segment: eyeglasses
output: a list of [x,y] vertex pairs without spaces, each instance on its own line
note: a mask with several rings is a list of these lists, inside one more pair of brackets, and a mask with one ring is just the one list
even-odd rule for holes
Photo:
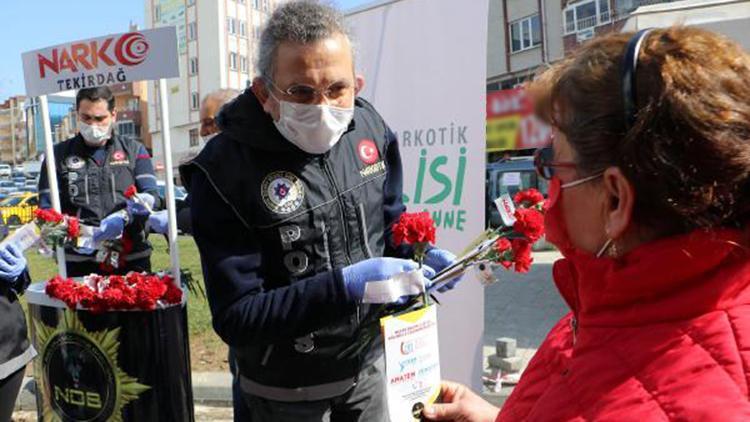
[[341,81],[335,82],[323,90],[307,85],[301,84],[295,84],[283,91],[270,80],[265,81],[276,90],[290,98],[295,103],[309,104],[314,102],[317,98],[322,97],[330,101],[335,101],[352,91],[353,85],[350,81]]
[[572,162],[558,162],[554,161],[554,153],[552,147],[538,148],[534,154],[534,166],[539,176],[549,181],[555,174],[555,168],[577,168],[576,164]]

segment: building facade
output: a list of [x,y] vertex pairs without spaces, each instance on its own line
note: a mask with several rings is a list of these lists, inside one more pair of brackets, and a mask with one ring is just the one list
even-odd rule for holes
[[26,119],[24,111],[24,106],[26,99],[24,96],[15,96],[7,99],[4,103],[0,104],[0,162],[14,164],[23,161],[28,151],[28,146],[26,132]]
[[591,38],[612,31],[620,31],[631,14],[639,7],[673,2],[676,0],[490,0],[489,14],[487,88],[488,92],[513,88],[532,78],[537,71],[546,64],[557,61]]
[[[255,75],[254,59],[262,27],[280,0],[145,0],[145,21],[148,28],[173,25],[177,27],[180,77],[167,80],[170,130],[173,154],[172,160],[175,167],[181,162],[194,155],[204,146],[199,134],[199,110],[202,97],[213,91],[227,88],[241,90],[248,87]],[[155,166],[160,173],[163,169],[164,160],[161,142],[161,126],[158,82],[151,82],[148,92],[149,114],[149,127],[152,135]]]
[[[77,131],[77,122],[75,110],[75,92],[72,91],[48,96],[47,95],[52,139],[53,143],[57,143],[65,140],[75,135]],[[33,159],[44,153],[45,145],[43,128],[42,124],[40,106],[37,98],[29,98],[26,102],[25,109],[27,137],[29,146],[26,159]]]
[[149,130],[148,108],[148,93],[147,95],[148,82],[137,82],[114,85],[110,87],[115,97],[116,123],[116,131],[120,135],[143,143],[150,152],[152,149],[151,134]]

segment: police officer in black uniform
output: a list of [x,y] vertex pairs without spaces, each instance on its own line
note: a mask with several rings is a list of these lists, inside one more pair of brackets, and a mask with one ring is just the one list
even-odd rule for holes
[[[258,64],[260,76],[250,89],[223,108],[218,120],[222,131],[182,173],[192,197],[193,233],[200,252],[214,328],[236,356],[239,382],[253,421],[386,421],[382,343],[374,342],[360,354],[341,355],[353,341],[361,322],[374,310],[362,303],[368,282],[388,280],[394,275],[417,268],[409,249],[394,247],[390,228],[403,212],[401,161],[395,136],[370,104],[356,97],[364,81],[354,74],[352,49],[340,13],[316,2],[307,1],[282,4],[272,15],[261,37]],[[431,249],[425,263],[438,272],[455,260],[447,250]]]
[[26,268],[27,264],[22,250],[11,243],[7,243],[0,246],[0,422],[10,422],[16,400],[23,381],[26,365],[38,354],[28,340],[26,320],[23,310],[19,301],[19,297],[30,283],[30,278]]
[[[121,252],[102,266],[101,255],[92,250],[66,247],[65,253],[68,276],[78,276],[106,272],[124,274],[130,271],[150,271],[151,248],[145,228],[149,212],[163,207],[158,191],[150,155],[141,143],[119,135],[114,131],[115,115],[115,99],[110,89],[106,87],[81,89],[76,95],[76,106],[79,123],[79,133],[74,137],[56,145],[54,149],[62,213],[80,218],[82,224],[99,227],[94,232],[94,241],[121,239]],[[43,164],[39,182],[40,204],[42,208],[51,208],[50,193],[45,163]],[[132,185],[136,185],[139,201],[125,199],[124,193]]]

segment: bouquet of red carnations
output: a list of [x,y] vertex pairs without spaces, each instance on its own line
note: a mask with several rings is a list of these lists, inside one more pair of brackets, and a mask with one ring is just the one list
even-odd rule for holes
[[75,217],[64,215],[52,209],[38,209],[34,211],[35,223],[40,230],[40,237],[44,244],[48,246],[63,246],[67,243],[75,244],[80,236],[81,232],[79,220]]
[[[544,235],[544,196],[534,188],[516,193],[511,204],[506,204],[506,215],[504,219],[508,224],[484,233],[459,257],[455,263],[442,271],[431,280],[431,290],[435,287],[447,284],[459,277],[470,267],[487,267],[488,263],[503,265],[507,270],[512,268],[517,272],[528,272],[533,260],[531,255],[532,245]],[[392,227],[394,246],[408,245],[412,246],[414,260],[422,266],[430,245],[435,243],[436,233],[435,223],[427,211],[417,213],[402,213],[398,221]],[[380,334],[379,320],[386,316],[430,305],[433,301],[440,304],[433,296],[429,295],[425,285],[425,292],[404,304],[381,305],[362,322],[354,343],[338,354],[339,358],[359,353]],[[479,276],[484,285],[495,281],[490,267],[487,275]],[[512,201],[508,197],[506,202]]]
[[157,275],[132,272],[124,276],[115,275],[103,276],[94,274],[84,277],[82,282],[78,282],[71,279],[64,279],[58,275],[47,283],[45,292],[49,296],[63,301],[70,309],[76,309],[79,305],[95,313],[111,311],[140,310],[153,310],[159,307],[165,307],[182,302],[183,292],[170,275]]

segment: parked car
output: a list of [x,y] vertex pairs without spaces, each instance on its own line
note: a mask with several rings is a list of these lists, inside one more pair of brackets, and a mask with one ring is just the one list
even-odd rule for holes
[[[187,199],[188,194],[185,188],[182,186],[175,185],[174,188],[175,194],[175,198],[176,202],[183,201]],[[160,197],[165,199],[166,195],[166,186],[165,182],[161,181],[157,181],[157,185]]]
[[22,193],[9,196],[0,202],[0,213],[3,217],[3,220],[10,226],[16,226],[28,223],[33,219],[34,211],[39,207],[38,196],[36,193]]
[[[504,194],[508,194],[512,197],[519,191],[531,188],[538,189],[546,198],[548,191],[548,181],[538,176],[534,167],[532,157],[516,157],[505,160],[488,164],[486,174],[486,220],[487,227],[499,227],[502,223],[500,214],[494,202],[498,198]],[[535,249],[542,249],[548,246],[543,239],[535,245]]]
[[30,179],[37,179],[39,175],[41,168],[41,161],[29,161],[24,163],[23,168],[23,172],[26,177]]
[[4,178],[8,178],[11,177],[12,173],[12,168],[10,165],[6,164],[0,164],[0,177]]
[[29,189],[34,188],[32,189],[37,189],[38,185],[38,181],[34,179],[26,179],[24,183],[24,187],[27,189]]
[[10,180],[0,180],[0,193],[3,193],[7,195],[13,193],[17,191],[17,187],[16,187],[14,182]]

